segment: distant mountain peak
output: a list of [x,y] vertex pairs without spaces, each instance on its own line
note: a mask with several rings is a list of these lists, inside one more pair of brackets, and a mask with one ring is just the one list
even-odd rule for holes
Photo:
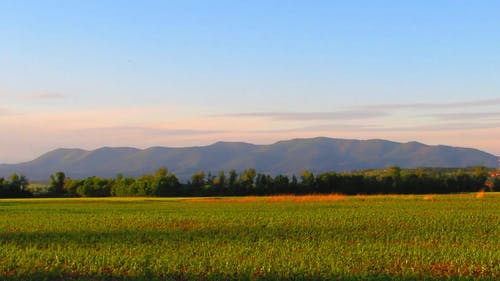
[[64,171],[69,177],[82,178],[93,176],[113,177],[119,173],[129,176],[139,176],[145,173],[151,173],[163,165],[182,179],[187,179],[193,173],[200,170],[216,173],[222,170],[227,172],[231,169],[238,171],[254,167],[258,172],[272,174],[299,174],[304,170],[310,170],[314,172],[339,171],[382,168],[392,165],[398,165],[404,168],[423,167],[463,167],[481,165],[496,168],[498,159],[496,156],[475,149],[446,146],[442,145],[432,146],[413,141],[401,143],[379,139],[360,140],[317,137],[315,138],[299,138],[280,141],[267,145],[256,145],[252,143],[220,141],[207,146],[187,147],[164,147],[158,146],[142,149],[127,147],[103,147],[93,150],[62,148],[51,151],[31,161],[18,164],[0,164],[0,177],[5,177],[12,173],[24,173],[29,179],[37,181],[48,179],[49,175],[57,171]]

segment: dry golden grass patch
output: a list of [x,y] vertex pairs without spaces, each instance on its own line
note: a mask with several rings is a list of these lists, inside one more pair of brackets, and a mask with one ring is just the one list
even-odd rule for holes
[[485,190],[484,189],[480,190],[476,195],[476,198],[481,199],[479,198],[484,198],[485,196]]
[[428,194],[428,195],[423,196],[423,200],[432,201],[434,201],[436,199],[436,195],[432,194]]

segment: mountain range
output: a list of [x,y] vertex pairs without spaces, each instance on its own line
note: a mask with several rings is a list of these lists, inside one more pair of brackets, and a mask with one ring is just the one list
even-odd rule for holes
[[137,176],[153,172],[160,167],[165,166],[182,180],[188,179],[192,173],[201,170],[215,174],[222,170],[228,172],[231,168],[239,172],[248,168],[255,168],[259,173],[274,174],[298,175],[304,170],[310,170],[315,173],[330,171],[344,171],[377,168],[384,168],[390,165],[398,165],[404,168],[427,167],[451,167],[456,168],[480,165],[491,167],[497,167],[498,157],[476,149],[446,146],[442,145],[433,146],[415,142],[400,143],[384,140],[354,140],[319,137],[317,138],[287,140],[268,145],[257,145],[240,142],[219,142],[206,146],[177,148],[169,147],[152,147],[145,149],[122,147],[105,147],[94,150],[72,149],[61,148],[49,152],[31,161],[18,164],[0,164],[0,177],[6,177],[13,173],[23,173],[32,181],[47,181],[50,174],[60,171],[73,178],[85,178],[91,176],[113,177],[120,173],[126,176]]

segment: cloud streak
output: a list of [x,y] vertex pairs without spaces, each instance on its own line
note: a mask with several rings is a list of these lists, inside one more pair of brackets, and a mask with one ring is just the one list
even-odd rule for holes
[[327,132],[327,131],[331,132],[340,131],[358,131],[367,130],[371,128],[370,126],[362,125],[363,126],[358,125],[340,124],[327,124],[323,125],[318,125],[312,126],[298,127],[286,129],[279,129],[257,130],[251,130],[247,132],[260,134],[273,133],[284,133],[305,132]]
[[381,133],[388,132],[414,132],[451,131],[455,131],[459,130],[463,131],[470,130],[493,129],[500,128],[500,124],[484,123],[475,122],[477,123],[451,123],[435,124],[415,126],[397,126],[387,127],[372,125],[361,125],[339,124],[328,124],[312,126],[299,127],[287,129],[252,130],[246,131],[248,132],[260,134],[273,133],[282,133],[305,132],[328,132],[332,133],[339,132],[377,132]]
[[180,129],[158,128],[145,127],[135,126],[114,126],[112,127],[91,128],[87,129],[80,129],[77,131],[88,133],[93,133],[113,135],[139,135],[151,137],[172,136],[193,136],[200,135],[219,134],[227,131],[221,130],[208,130],[186,129]]
[[460,130],[462,131],[467,130],[490,129],[500,129],[500,124],[475,123],[446,123],[444,124],[426,125],[410,127],[403,127],[381,128],[376,130],[385,131],[455,131]]
[[39,93],[35,94],[30,94],[22,95],[18,98],[25,100],[46,100],[63,99],[67,97],[66,95],[58,93]]
[[446,113],[429,115],[432,117],[443,120],[464,120],[479,119],[483,119],[496,118],[500,117],[500,112],[475,112],[471,113]]
[[0,108],[0,116],[10,115],[11,114],[10,110],[9,110],[5,108]]
[[360,106],[359,108],[369,109],[386,110],[409,109],[438,109],[461,108],[465,108],[480,107],[489,106],[500,105],[500,99],[486,99],[484,100],[475,100],[459,102],[439,103],[413,103],[391,104],[381,104]]
[[350,111],[324,112],[261,112],[239,113],[235,113],[219,115],[212,115],[215,117],[230,117],[243,118],[247,117],[268,118],[278,121],[308,121],[331,120],[353,120],[375,118],[385,117],[389,115],[388,113],[380,111],[352,110]]

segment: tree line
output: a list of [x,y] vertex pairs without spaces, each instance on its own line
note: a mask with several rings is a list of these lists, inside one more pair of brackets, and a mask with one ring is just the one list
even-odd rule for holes
[[268,174],[257,173],[255,169],[251,168],[238,173],[234,169],[227,172],[221,171],[215,175],[201,171],[193,173],[187,183],[181,183],[177,177],[166,168],[160,168],[153,174],[147,174],[140,177],[125,177],[120,173],[114,178],[105,178],[94,176],[83,179],[70,179],[62,172],[57,172],[50,176],[50,182],[42,193],[35,194],[28,188],[29,184],[28,179],[22,175],[13,174],[7,179],[0,178],[0,197],[30,197],[34,195],[49,197],[66,197],[151,196],[163,197],[170,196],[232,196],[259,195],[329,193],[338,193],[350,195],[359,194],[410,194],[443,193],[474,192],[483,189],[490,191],[500,191],[500,176],[491,177],[488,170],[481,166],[464,170],[460,169],[421,168],[417,169],[402,169],[397,166],[392,166],[382,170],[370,170],[346,172],[328,172],[315,175],[310,171],[303,171],[299,177],[295,176],[280,175],[272,176]]
[[30,197],[34,194],[28,189],[29,182],[27,178],[23,175],[13,174],[7,179],[3,179],[5,178],[0,177],[0,198],[17,198]]

